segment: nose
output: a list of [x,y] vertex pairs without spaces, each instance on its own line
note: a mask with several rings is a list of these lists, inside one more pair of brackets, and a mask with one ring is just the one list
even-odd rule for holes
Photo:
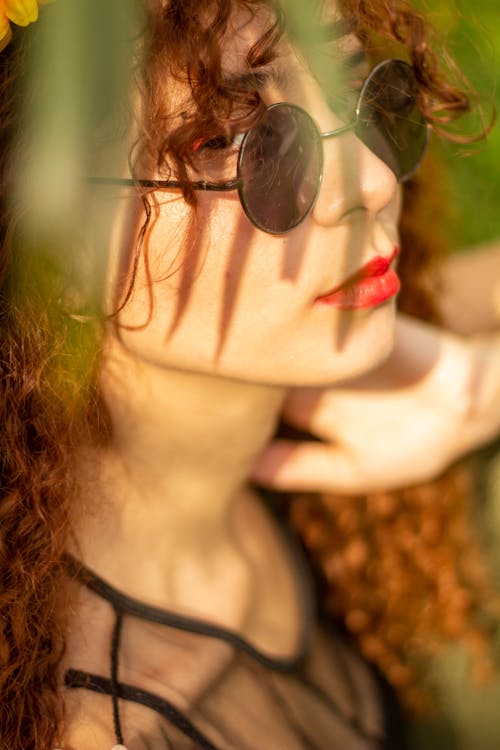
[[323,139],[324,160],[322,182],[317,200],[312,211],[313,220],[320,225],[331,226],[339,222],[346,214],[356,209],[363,209],[374,216],[391,203],[398,189],[398,183],[394,172],[378,157],[351,131],[336,137]]

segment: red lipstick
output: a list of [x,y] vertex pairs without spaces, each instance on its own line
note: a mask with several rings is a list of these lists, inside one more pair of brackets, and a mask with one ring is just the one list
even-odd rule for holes
[[337,308],[347,310],[365,309],[379,305],[394,296],[399,291],[400,282],[396,273],[390,266],[399,253],[399,248],[395,247],[390,259],[378,255],[353,274],[341,285],[316,298],[315,302]]

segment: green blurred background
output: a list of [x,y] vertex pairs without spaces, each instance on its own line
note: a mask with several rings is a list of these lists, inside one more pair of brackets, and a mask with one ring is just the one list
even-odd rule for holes
[[[444,188],[450,192],[452,209],[447,228],[453,247],[457,249],[500,236],[500,119],[493,128],[486,143],[466,148],[455,144],[443,144],[443,154],[449,170],[449,185]],[[448,48],[479,94],[486,122],[490,122],[493,106],[500,113],[500,0],[428,0],[421,3],[443,35]],[[472,150],[472,155],[465,155]]]
[[[441,189],[447,194],[451,210],[446,230],[452,247],[457,250],[500,237],[500,0],[421,0],[420,4],[431,17],[443,36],[447,47],[479,94],[486,122],[491,122],[493,107],[499,114],[499,120],[492,129],[486,143],[467,148],[443,141],[441,147],[447,170],[447,182]],[[471,678],[469,659],[463,648],[452,646],[428,664],[428,678],[436,691],[436,713],[409,724],[412,750],[500,750],[500,668],[490,684],[477,684]],[[478,458],[481,489],[479,496],[478,520],[489,542],[494,574],[500,575],[500,455],[497,444],[484,451],[484,455]],[[499,664],[500,660],[500,626],[497,632]]]

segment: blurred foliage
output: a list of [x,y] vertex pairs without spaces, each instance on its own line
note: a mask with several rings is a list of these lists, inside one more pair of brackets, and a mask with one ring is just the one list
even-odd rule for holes
[[[496,122],[486,142],[466,147],[451,143],[443,143],[442,152],[448,169],[449,185],[443,187],[450,195],[451,211],[447,229],[453,247],[458,249],[496,237],[500,235],[500,122]],[[500,115],[500,0],[428,0],[422,4],[443,36],[447,48],[477,92],[485,123],[490,125],[494,108]]]
[[69,2],[53,3],[42,9],[39,22],[21,32],[33,35],[27,58],[27,75],[22,100],[23,151],[18,165],[17,199],[24,215],[24,250],[32,255],[31,273],[35,275],[38,287],[45,289],[45,296],[63,294],[72,298],[72,307],[79,309],[81,299],[92,308],[99,310],[107,255],[101,250],[107,247],[112,214],[98,191],[90,188],[84,177],[93,173],[98,157],[105,174],[116,174],[127,160],[128,148],[124,137],[127,124],[125,116],[131,67],[137,60],[136,41],[141,30],[138,0],[73,0]]

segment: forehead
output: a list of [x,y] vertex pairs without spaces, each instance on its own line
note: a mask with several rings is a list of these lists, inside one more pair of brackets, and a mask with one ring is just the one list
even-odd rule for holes
[[[282,4],[284,25],[283,34],[273,50],[273,60],[264,65],[254,66],[249,63],[250,53],[266,35],[276,18],[270,9],[264,7],[255,12],[248,9],[238,9],[232,16],[222,49],[222,65],[226,76],[230,79],[241,81],[245,74],[259,73],[261,80],[283,88],[296,76],[306,71],[322,78],[322,73],[329,74],[335,62],[341,67],[349,60],[359,57],[364,51],[362,43],[354,33],[348,29],[336,3],[312,2],[301,0],[288,0]],[[258,79],[248,74],[249,84]]]
[[[310,97],[324,94],[334,110],[337,105],[337,99],[355,90],[366,73],[367,64],[361,42],[347,27],[336,3],[313,0],[282,0],[279,6],[283,14],[276,10],[277,0],[230,0],[231,12],[221,34],[214,30],[214,13],[221,0],[193,0],[192,10],[185,9],[186,20],[193,19],[196,35],[176,21],[162,39],[161,53],[153,58],[149,69],[153,85],[150,92],[161,92],[161,96],[154,96],[150,121],[160,124],[161,134],[188,121],[206,127],[205,123],[236,118],[255,110],[256,95],[265,104],[281,101],[289,101],[308,109]],[[199,34],[210,44],[194,45],[193,40]],[[165,0],[157,0],[165,10]],[[231,101],[234,105],[228,114],[228,105]]]

